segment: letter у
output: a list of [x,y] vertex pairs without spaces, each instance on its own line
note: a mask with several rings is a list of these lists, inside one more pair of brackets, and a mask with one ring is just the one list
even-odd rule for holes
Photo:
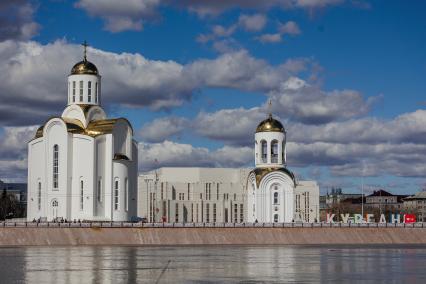
[[349,216],[348,212],[347,214],[340,214],[341,218],[343,222],[344,223],[348,223]]

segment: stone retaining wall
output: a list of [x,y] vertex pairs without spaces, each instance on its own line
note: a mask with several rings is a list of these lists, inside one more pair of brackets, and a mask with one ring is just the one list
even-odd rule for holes
[[288,245],[350,244],[426,244],[426,228],[0,228],[0,246],[35,246],[58,245],[261,245],[265,244]]

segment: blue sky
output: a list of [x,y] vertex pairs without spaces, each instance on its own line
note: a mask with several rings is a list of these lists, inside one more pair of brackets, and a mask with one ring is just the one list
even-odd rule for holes
[[[193,1],[136,0],[126,1],[96,0],[61,1],[57,0],[21,1],[1,6],[0,51],[5,71],[12,58],[23,65],[40,60],[43,72],[28,68],[28,74],[18,83],[0,87],[3,108],[22,107],[24,118],[17,112],[0,117],[3,152],[0,150],[0,179],[19,180],[25,178],[25,144],[12,145],[18,135],[31,137],[34,127],[53,114],[60,114],[66,102],[66,93],[61,94],[68,70],[79,60],[80,43],[87,40],[91,46],[88,56],[99,68],[103,78],[104,106],[111,116],[125,116],[132,122],[137,140],[141,142],[141,171],[153,168],[152,161],[159,149],[166,149],[159,159],[163,166],[254,166],[251,154],[251,137],[258,122],[265,114],[264,105],[268,99],[276,100],[274,112],[284,123],[288,132],[289,166],[301,177],[319,180],[322,193],[334,186],[341,186],[348,191],[359,191],[362,177],[369,190],[381,188],[400,193],[415,192],[426,185],[426,172],[424,152],[426,134],[426,82],[423,78],[426,70],[426,1],[289,0],[253,1],[230,0],[225,4],[207,0]],[[24,99],[32,89],[19,91],[19,84],[40,88],[40,99],[49,104],[26,103],[33,108],[29,112]],[[124,75],[112,80],[121,69],[126,68],[136,81],[129,82]],[[302,84],[297,90],[282,86],[294,82]],[[162,135],[153,132],[160,122],[165,131]],[[63,60],[57,60],[57,54],[69,50]],[[134,62],[137,58],[147,60],[147,65]],[[167,106],[158,107],[162,95]],[[56,59],[44,62],[36,56]],[[229,125],[239,129],[229,132]],[[215,161],[222,154],[227,158]],[[47,73],[57,71],[54,76]]]

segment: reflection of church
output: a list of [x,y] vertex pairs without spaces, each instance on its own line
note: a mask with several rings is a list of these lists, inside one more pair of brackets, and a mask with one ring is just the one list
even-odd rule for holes
[[139,176],[138,212],[139,216],[147,217],[151,222],[164,220],[168,222],[233,222],[237,223],[246,222],[287,222],[298,221],[313,222],[319,219],[319,188],[315,181],[298,181],[293,174],[286,166],[286,134],[283,125],[270,115],[258,125],[255,135],[255,169],[205,168],[162,168]]
[[138,154],[137,145],[133,138],[133,130],[128,120],[123,118],[113,119],[108,119],[104,111],[101,107],[101,77],[96,66],[87,60],[85,53],[84,60],[74,65],[68,78],[68,105],[60,117],[52,117],[42,126],[38,129],[34,138],[28,144],[28,200],[27,219],[31,220],[40,218],[51,220],[56,218],[90,220],[111,220],[122,221],[127,220],[136,215],[137,161]]

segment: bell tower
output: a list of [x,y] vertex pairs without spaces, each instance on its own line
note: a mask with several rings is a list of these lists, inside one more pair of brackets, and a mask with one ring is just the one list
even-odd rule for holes
[[101,105],[101,76],[100,76],[97,68],[94,64],[87,60],[87,49],[88,45],[86,41],[82,45],[84,48],[84,53],[83,60],[79,62],[74,65],[68,78],[68,106],[73,104],[82,105]]

